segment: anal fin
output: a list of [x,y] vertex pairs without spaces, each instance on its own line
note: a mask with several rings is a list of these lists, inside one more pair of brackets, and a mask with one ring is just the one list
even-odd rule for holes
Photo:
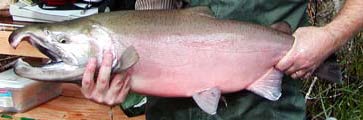
[[221,90],[215,87],[193,94],[193,98],[194,100],[201,109],[205,112],[212,115],[216,114],[217,109],[220,97],[221,97]]
[[272,68],[272,69],[249,86],[247,89],[248,90],[269,100],[274,101],[278,100],[281,96],[281,85],[282,81],[283,73],[274,68]]

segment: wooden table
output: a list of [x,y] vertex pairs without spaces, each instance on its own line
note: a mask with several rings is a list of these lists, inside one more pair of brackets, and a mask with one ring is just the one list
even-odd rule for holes
[[[12,116],[17,117],[22,117],[38,119],[51,120],[71,119],[78,120],[83,120],[81,119],[90,120],[108,120],[112,119],[119,120],[144,120],[145,118],[143,115],[141,116],[129,118],[123,113],[119,107],[111,107],[104,105],[98,104],[89,100],[85,99],[81,93],[79,87],[74,84],[62,84],[63,93],[58,97],[48,102],[34,108],[26,112],[22,113],[13,114]],[[0,54],[18,55],[22,56],[37,57],[46,57],[34,48],[28,43],[21,43],[19,47],[15,51],[8,43],[8,37],[10,34],[10,32],[0,31]]]

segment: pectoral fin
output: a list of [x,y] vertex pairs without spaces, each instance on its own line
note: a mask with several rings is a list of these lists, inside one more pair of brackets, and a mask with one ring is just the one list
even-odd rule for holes
[[194,94],[193,97],[193,98],[199,107],[205,112],[212,115],[216,114],[217,109],[219,101],[221,95],[221,91],[217,88],[210,88],[212,89],[205,90]]
[[283,74],[279,71],[274,68],[271,69],[271,70],[258,80],[256,81],[247,88],[247,90],[248,90],[269,100],[275,101],[279,99],[281,96],[281,86]]
[[126,49],[121,56],[120,61],[121,59],[121,65],[120,69],[123,70],[125,70],[131,67],[135,64],[136,64],[139,59],[139,56],[136,50],[133,46],[131,46],[127,48]]

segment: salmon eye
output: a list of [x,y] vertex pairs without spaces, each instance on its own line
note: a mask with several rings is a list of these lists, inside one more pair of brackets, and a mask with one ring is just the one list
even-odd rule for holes
[[68,42],[64,39],[60,39],[59,42],[65,44],[63,43],[67,43]]
[[52,39],[58,40],[56,41],[63,44],[68,43],[68,41],[67,37],[62,34],[58,34],[54,36],[56,37]]

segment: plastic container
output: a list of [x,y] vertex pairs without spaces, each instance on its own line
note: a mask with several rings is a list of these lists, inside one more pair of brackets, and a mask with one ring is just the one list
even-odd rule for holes
[[0,73],[0,111],[3,112],[23,112],[29,109],[46,102],[53,98],[54,98],[60,95],[62,91],[61,90],[61,85],[60,83],[56,83],[40,82],[25,78],[17,76],[13,71],[13,69],[11,69]]

